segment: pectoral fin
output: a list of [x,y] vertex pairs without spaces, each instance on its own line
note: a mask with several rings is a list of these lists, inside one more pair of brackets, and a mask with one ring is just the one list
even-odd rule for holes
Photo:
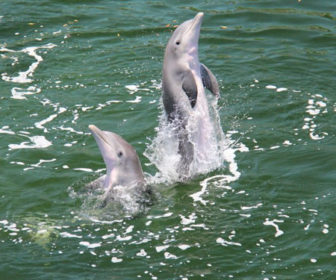
[[183,90],[186,94],[187,95],[192,108],[195,106],[197,98],[197,87],[196,82],[193,75],[191,71],[189,71],[185,73],[183,78],[182,87]]
[[220,96],[218,83],[215,76],[214,75],[211,71],[211,70],[207,68],[204,64],[201,64],[201,75],[203,84],[205,88],[206,88],[211,92],[217,97],[219,97]]

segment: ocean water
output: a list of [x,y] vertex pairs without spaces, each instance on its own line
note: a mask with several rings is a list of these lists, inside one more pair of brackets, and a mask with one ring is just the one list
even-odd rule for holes
[[[336,216],[334,209],[336,194],[336,142],[335,137],[336,89],[336,2],[331,0],[233,1],[90,1],[35,1],[3,0],[0,6],[0,279],[306,279],[336,279]],[[175,26],[192,17],[199,11],[205,12],[199,44],[200,61],[210,68],[219,81],[221,94],[215,109],[225,140],[221,148],[220,166],[207,170],[183,184],[169,179],[169,169],[155,159],[172,156],[166,151],[158,148],[162,135],[161,72],[164,48]],[[96,209],[94,197],[85,189],[85,185],[104,173],[105,167],[97,146],[88,129],[89,124],[118,133],[134,146],[138,153],[147,179],[154,185],[157,199],[152,205],[134,215],[118,206]],[[132,200],[125,197],[125,205],[132,208]]]

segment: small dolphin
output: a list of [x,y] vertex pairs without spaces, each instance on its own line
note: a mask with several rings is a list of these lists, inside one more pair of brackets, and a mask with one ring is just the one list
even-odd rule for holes
[[144,176],[139,158],[134,148],[120,136],[115,133],[107,131],[103,131],[94,125],[89,125],[89,128],[93,135],[96,141],[101,153],[106,166],[106,174],[91,183],[91,186],[95,188],[102,188],[105,192],[105,201],[113,196],[112,190],[117,186],[129,187],[129,190],[138,192],[139,194],[143,192],[149,193],[149,188],[145,184]]
[[179,142],[178,151],[181,156],[179,170],[188,177],[189,167],[194,157],[194,145],[190,139],[188,128],[190,116],[197,114],[198,129],[197,141],[204,143],[200,145],[206,146],[208,140],[206,134],[209,134],[207,130],[211,125],[208,104],[205,94],[205,87],[217,97],[219,97],[219,87],[216,79],[213,73],[203,64],[199,63],[198,52],[198,44],[203,13],[198,13],[194,18],[184,22],[175,30],[167,44],[164,57],[162,82],[163,92],[162,97],[165,111],[170,122],[177,122],[178,126],[177,138]]

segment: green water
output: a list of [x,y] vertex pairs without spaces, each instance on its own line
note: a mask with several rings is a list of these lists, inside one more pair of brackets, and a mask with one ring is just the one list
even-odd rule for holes
[[[0,168],[0,279],[336,279],[336,271],[335,158],[336,66],[336,2],[332,0],[232,1],[122,1],[31,1],[5,0],[0,2]],[[222,168],[202,175],[186,183],[161,183],[156,186],[159,198],[146,212],[132,218],[121,211],[108,215],[91,209],[84,185],[104,172],[104,165],[97,146],[87,127],[91,124],[119,133],[137,149],[147,178],[153,178],[158,171],[144,154],[156,136],[161,112],[161,71],[164,48],[174,26],[194,16],[199,10],[205,13],[200,39],[199,57],[216,75],[220,85],[219,113],[223,130],[231,144]]]

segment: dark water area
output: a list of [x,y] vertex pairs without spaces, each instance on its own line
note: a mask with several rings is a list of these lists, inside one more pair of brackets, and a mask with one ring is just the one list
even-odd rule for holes
[[[336,218],[334,210],[336,173],[335,111],[336,2],[331,0],[242,1],[99,1],[6,1],[0,3],[0,269],[0,279],[322,279],[334,279],[336,275]],[[204,13],[199,45],[200,61],[209,67],[216,76],[220,85],[221,97],[218,101],[218,110],[222,128],[229,145],[225,147],[223,165],[183,183],[158,180],[158,170],[147,153],[165,152],[151,149],[160,127],[161,106],[161,76],[164,48],[176,25],[195,16],[200,10]],[[158,199],[144,212],[132,217],[117,207],[96,210],[85,188],[86,184],[105,172],[105,166],[96,143],[88,129],[89,123],[120,134],[137,149],[146,177],[154,183]]]

